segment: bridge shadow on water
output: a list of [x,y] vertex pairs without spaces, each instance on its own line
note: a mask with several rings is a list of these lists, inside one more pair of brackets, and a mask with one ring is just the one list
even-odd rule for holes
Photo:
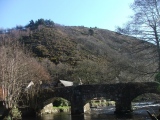
[[142,106],[141,102],[140,104],[139,102],[137,105],[136,103],[137,110],[136,108],[133,112],[124,114],[114,114],[115,108],[114,106],[98,108],[92,109],[90,114],[73,115],[72,115],[69,113],[64,113],[64,112],[52,114],[46,114],[36,118],[32,118],[24,119],[22,120],[151,120],[149,116],[146,111],[150,111],[152,115],[153,114],[157,115],[158,114],[158,110],[160,106],[160,104],[147,104]]
[[81,115],[73,115],[71,116],[71,120],[88,120],[86,119],[85,119],[85,115],[83,114]]
[[120,119],[133,119],[134,117],[133,118],[133,113],[130,113],[126,114],[115,114],[115,118]]
[[102,113],[104,114],[86,114],[71,116],[71,119],[69,120],[150,120],[150,117],[146,114],[143,115],[141,114],[127,113],[129,114],[113,114],[115,113],[110,114],[106,113],[108,114]]
[[75,115],[71,116],[71,120],[129,120],[127,119],[132,120],[141,120],[136,118],[135,118],[133,114],[131,113],[129,114],[124,114],[122,115],[118,114],[120,115],[112,114],[95,114],[97,115],[93,114],[89,114]]
[[146,108],[144,108],[129,114],[114,114],[114,111],[105,113],[105,110],[104,113],[92,112],[90,113],[92,114],[86,114],[76,115],[72,115],[69,113],[63,113],[51,114],[47,114],[40,117],[34,118],[22,119],[25,120],[150,120],[150,119],[146,112]]

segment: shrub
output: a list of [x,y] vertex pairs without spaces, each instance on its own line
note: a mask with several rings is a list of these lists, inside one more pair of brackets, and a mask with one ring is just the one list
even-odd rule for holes
[[70,103],[66,100],[62,98],[56,98],[58,99],[54,100],[53,105],[54,106],[58,107],[61,106],[68,106],[69,104]]

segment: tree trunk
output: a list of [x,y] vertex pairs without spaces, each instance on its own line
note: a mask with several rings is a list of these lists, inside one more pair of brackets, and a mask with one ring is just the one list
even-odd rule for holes
[[154,31],[155,37],[157,49],[158,57],[158,73],[160,73],[160,48],[158,34],[155,26]]

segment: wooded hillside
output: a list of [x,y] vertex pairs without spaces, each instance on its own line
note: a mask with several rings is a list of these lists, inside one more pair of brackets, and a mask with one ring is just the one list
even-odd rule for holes
[[52,79],[54,81],[62,79],[65,80],[72,81],[78,84],[80,79],[81,79],[84,84],[105,83],[127,82],[134,81],[139,81],[137,82],[146,81],[153,81],[155,73],[157,68],[155,46],[151,43],[136,39],[135,37],[126,36],[115,32],[103,29],[96,28],[89,28],[81,26],[64,26],[60,25],[48,20],[39,19],[38,21],[31,21],[28,25],[24,27],[20,26],[16,28],[5,31],[1,31],[1,38],[4,34],[8,34],[12,35],[23,45],[32,52],[34,57],[40,61],[42,65],[46,68]]

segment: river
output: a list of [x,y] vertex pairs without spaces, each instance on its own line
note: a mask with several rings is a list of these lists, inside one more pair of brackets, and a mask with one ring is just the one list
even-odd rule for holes
[[134,110],[133,113],[129,114],[121,115],[116,115],[114,114],[115,108],[114,106],[110,106],[101,108],[92,108],[91,113],[91,114],[76,115],[72,116],[71,117],[70,113],[64,113],[50,114],[44,115],[40,117],[34,118],[26,118],[22,120],[151,120],[146,111],[148,110],[149,111],[153,114],[158,114],[158,111],[160,107],[160,103],[146,102],[139,102],[137,103],[132,103],[132,106]]

